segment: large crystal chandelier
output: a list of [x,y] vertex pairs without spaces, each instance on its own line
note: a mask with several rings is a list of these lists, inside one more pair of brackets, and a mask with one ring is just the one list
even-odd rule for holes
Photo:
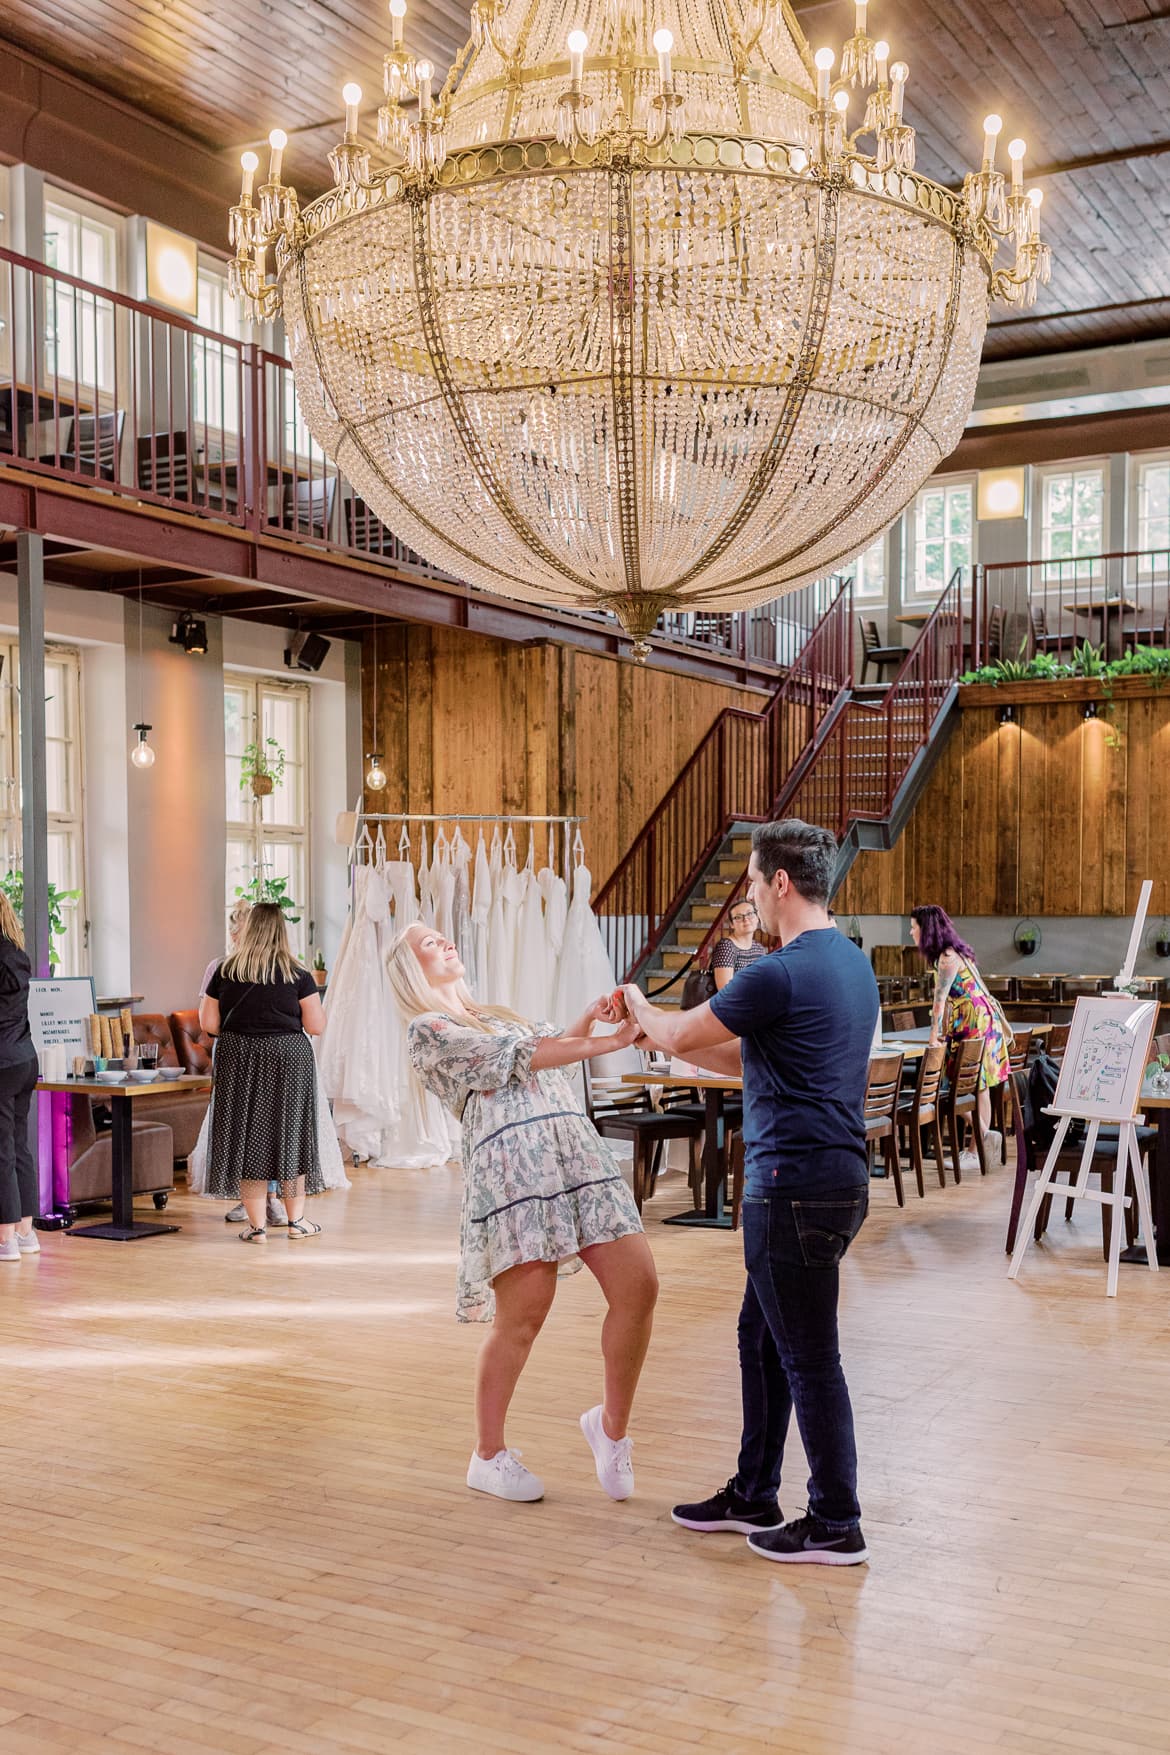
[[[561,0],[474,0],[469,41],[436,97],[433,69],[403,46],[404,0],[389,0],[391,41],[377,126],[378,163],[360,136],[361,90],[347,85],[345,136],[329,156],[336,186],[304,209],[280,177],[284,134],[274,132],[268,177],[253,198],[256,155],[244,154],[244,188],[231,216],[234,284],[259,317],[283,316],[300,403],[314,437],[386,524],[428,560],[487,590],[547,604],[613,609],[640,651],[663,609],[744,609],[844,565],[892,521],[958,440],[971,406],[990,299],[1030,304],[1050,265],[1038,228],[1040,192],[1023,190],[1023,141],[1010,143],[1010,182],[995,165],[1000,118],[986,118],[981,167],[956,194],[918,174],[903,105],[909,69],[868,33],[865,0],[839,61],[828,47],[811,56],[785,0],[573,0],[568,34]],[[1010,239],[1014,262],[996,269],[997,250]]]

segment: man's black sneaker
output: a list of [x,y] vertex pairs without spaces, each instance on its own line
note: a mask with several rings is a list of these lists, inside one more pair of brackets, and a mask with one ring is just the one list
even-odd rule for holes
[[748,1545],[754,1552],[769,1560],[790,1563],[810,1563],[839,1566],[853,1565],[868,1561],[868,1551],[860,1526],[845,1532],[834,1531],[813,1515],[809,1514],[771,1530],[748,1535]]
[[738,1532],[746,1535],[777,1530],[783,1525],[783,1516],[778,1506],[754,1506],[741,1498],[734,1489],[734,1476],[725,1486],[705,1501],[675,1506],[671,1514],[673,1521],[683,1527],[701,1533],[712,1533],[721,1531]]

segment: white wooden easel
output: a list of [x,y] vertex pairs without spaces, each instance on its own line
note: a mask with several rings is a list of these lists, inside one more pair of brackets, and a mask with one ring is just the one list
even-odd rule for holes
[[[1124,1212],[1130,1200],[1125,1190],[1132,1176],[1151,1271],[1158,1271],[1158,1265],[1146,1168],[1141,1158],[1136,1130],[1143,1116],[1114,1116],[1086,1118],[1074,1109],[1049,1107],[1044,1113],[1059,1117],[1058,1127],[1026,1212],[1021,1219],[1007,1277],[1017,1278],[1044,1197],[1084,1200],[1113,1208],[1107,1281],[1107,1296],[1116,1296]],[[1101,1124],[1119,1127],[1118,1146],[1112,1193],[1087,1187]],[[1056,1169],[1066,1135],[1073,1119],[1087,1119],[1087,1134],[1075,1183],[1056,1182]]]

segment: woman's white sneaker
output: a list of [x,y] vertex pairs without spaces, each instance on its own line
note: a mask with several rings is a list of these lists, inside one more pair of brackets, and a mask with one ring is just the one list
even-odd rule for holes
[[20,1262],[20,1251],[15,1236],[8,1242],[0,1244],[0,1262]]
[[540,1500],[544,1494],[544,1483],[520,1462],[520,1452],[506,1448],[490,1459],[483,1459],[477,1451],[473,1452],[467,1474],[467,1486],[472,1489],[514,1502],[532,1502]]
[[611,1439],[605,1432],[602,1420],[602,1407],[598,1405],[580,1417],[581,1429],[594,1455],[597,1477],[606,1494],[616,1502],[630,1498],[634,1490],[634,1474],[632,1462],[633,1441],[628,1437],[618,1440]]
[[41,1253],[41,1247],[35,1232],[31,1232],[26,1235],[18,1232],[14,1235],[20,1254]]

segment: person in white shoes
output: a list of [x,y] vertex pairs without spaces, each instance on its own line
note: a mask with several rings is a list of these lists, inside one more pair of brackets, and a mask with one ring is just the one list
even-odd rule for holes
[[605,1399],[579,1419],[602,1489],[614,1500],[626,1499],[635,1490],[628,1421],[651,1333],[658,1277],[638,1212],[612,1153],[586,1116],[563,1068],[632,1045],[639,1031],[626,1020],[611,1034],[593,1035],[594,1024],[618,1021],[612,997],[597,999],[578,1022],[562,1032],[551,1024],[527,1022],[511,1011],[474,1002],[455,945],[419,921],[399,932],[387,956],[388,976],[407,1027],[413,1073],[461,1122],[464,1181],[457,1308],[459,1320],[495,1322],[478,1356],[475,1401],[477,1440],[466,1477],[469,1488],[512,1501],[536,1501],[544,1495],[543,1484],[505,1443],[505,1417],[522,1369],[552,1305],[559,1266],[589,1267],[609,1305],[601,1336]]
[[28,1124],[30,1104],[38,1076],[38,1062],[29,1027],[28,995],[31,966],[24,949],[23,929],[8,897],[0,891],[0,1262],[18,1262],[23,1254],[40,1253],[40,1246],[31,1225],[38,1206],[37,1171],[30,1151]]

